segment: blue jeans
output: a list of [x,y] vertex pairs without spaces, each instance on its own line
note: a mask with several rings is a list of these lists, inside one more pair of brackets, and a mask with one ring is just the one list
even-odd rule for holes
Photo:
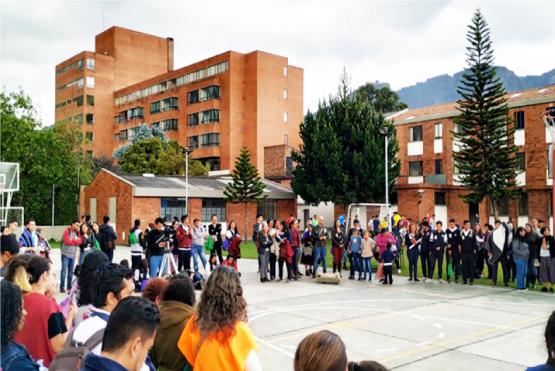
[[62,254],[61,259],[62,264],[61,268],[60,287],[60,291],[64,291],[65,287],[66,279],[67,274],[67,290],[70,290],[72,282],[73,274],[75,259],[74,257],[69,257]]
[[202,263],[203,267],[206,267],[207,262],[205,257],[204,248],[203,246],[199,245],[194,245],[193,243],[192,250],[194,268],[195,272],[199,272],[198,262],[197,259],[197,255],[198,255]]
[[527,274],[527,268],[528,264],[527,259],[515,259],[516,267],[516,281],[517,285],[516,285],[518,289],[523,289],[527,286],[525,286],[525,281]]
[[313,250],[313,273],[316,274],[318,268],[319,258],[322,262],[323,270],[324,273],[326,273],[326,248],[324,247],[315,247]]
[[359,273],[359,277],[361,276],[362,270],[361,256],[360,252],[354,252],[350,255],[352,255],[352,263],[350,269],[350,276],[354,278],[354,273],[357,272]]
[[[163,259],[163,255],[152,255],[150,258],[149,270],[149,274],[151,278],[153,278],[157,276],[159,270],[160,270]],[[165,274],[165,272],[162,273]]]
[[368,278],[370,281],[372,277],[371,262],[371,257],[363,257],[362,260],[362,264],[364,275],[364,277],[365,279],[368,272]]

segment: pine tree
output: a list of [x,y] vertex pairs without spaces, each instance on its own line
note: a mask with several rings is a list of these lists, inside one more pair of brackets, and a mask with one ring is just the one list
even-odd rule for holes
[[246,147],[242,147],[240,154],[236,159],[234,169],[231,173],[232,181],[225,186],[224,194],[229,202],[236,203],[244,203],[245,210],[244,215],[244,232],[246,235],[247,229],[247,206],[249,202],[256,202],[268,196],[264,194],[264,185],[259,177],[258,170],[250,161],[250,153]]
[[464,73],[457,90],[461,97],[457,102],[458,110],[462,113],[453,120],[459,129],[453,131],[454,139],[460,146],[459,151],[454,151],[453,156],[461,178],[461,184],[470,190],[463,198],[467,203],[480,203],[486,196],[490,199],[494,216],[498,218],[498,201],[513,194],[515,185],[516,169],[515,148],[513,140],[514,128],[508,117],[509,109],[505,95],[506,91],[500,78],[496,75],[490,31],[485,20],[480,11],[476,10],[471,23],[468,27],[467,39],[470,44],[467,48],[467,60],[468,68]]

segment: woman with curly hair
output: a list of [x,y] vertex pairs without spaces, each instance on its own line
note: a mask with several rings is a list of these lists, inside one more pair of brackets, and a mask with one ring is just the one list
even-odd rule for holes
[[92,251],[83,259],[77,279],[78,289],[76,295],[78,308],[73,323],[74,327],[78,326],[85,319],[89,318],[94,308],[92,305],[91,293],[94,288],[98,268],[109,263],[107,255],[101,251]]
[[178,347],[193,369],[241,371],[262,370],[257,353],[258,349],[251,331],[247,325],[247,306],[237,271],[224,266],[218,266],[211,274],[202,293],[197,309],[197,314],[190,318],[178,342]]
[[20,289],[14,284],[5,279],[0,282],[1,301],[0,299],[1,315],[1,348],[0,369],[7,371],[22,371],[39,370],[39,366],[31,357],[25,347],[15,342],[14,339],[15,333],[23,328],[26,312],[23,307],[22,296]]

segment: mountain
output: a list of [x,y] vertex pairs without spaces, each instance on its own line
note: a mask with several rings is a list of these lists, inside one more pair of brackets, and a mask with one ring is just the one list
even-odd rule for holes
[[[453,76],[446,74],[437,76],[411,86],[402,88],[398,92],[401,101],[405,103],[411,108],[417,108],[437,104],[451,102],[456,100],[460,97],[456,91],[457,86],[460,81],[464,71],[456,72]],[[497,73],[502,80],[508,92],[540,87],[552,84],[555,84],[555,69],[538,76],[518,76],[512,71],[502,66],[497,66]]]

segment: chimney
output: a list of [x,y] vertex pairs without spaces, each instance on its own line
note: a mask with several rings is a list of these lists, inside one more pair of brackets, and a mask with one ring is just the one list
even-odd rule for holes
[[166,38],[167,42],[167,67],[168,71],[173,71],[174,69],[174,42],[173,38],[169,37]]

